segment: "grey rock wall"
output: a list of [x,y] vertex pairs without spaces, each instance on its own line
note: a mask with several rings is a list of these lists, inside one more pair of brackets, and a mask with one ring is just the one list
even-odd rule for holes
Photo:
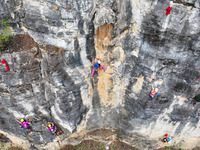
[[[14,0],[10,1],[2,0],[0,4],[0,17],[8,20],[12,28],[14,34],[21,34],[13,44],[1,55],[1,59],[5,59],[9,63],[10,71],[6,71],[4,65],[0,64],[0,106],[1,110],[0,121],[0,131],[14,142],[22,143],[29,149],[56,149],[61,145],[66,144],[73,135],[99,128],[113,128],[121,131],[123,141],[140,149],[158,149],[162,143],[158,140],[167,132],[172,138],[170,145],[190,149],[199,146],[200,136],[200,113],[199,104],[191,99],[199,93],[200,80],[196,81],[200,76],[200,0],[175,0],[171,1],[161,0],[141,1],[123,0],[56,0]],[[107,71],[99,70],[92,78],[91,73],[92,69],[91,56],[102,58]],[[32,118],[32,133],[27,133],[18,127],[15,117],[20,118]],[[40,125],[47,124],[48,121],[52,121],[65,133],[57,138]],[[159,88],[160,97],[149,103],[148,101],[152,83]],[[169,5],[172,6],[171,14],[166,17],[165,10]]]

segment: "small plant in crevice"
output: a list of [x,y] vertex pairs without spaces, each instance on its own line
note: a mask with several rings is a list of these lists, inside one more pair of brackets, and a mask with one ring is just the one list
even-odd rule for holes
[[121,138],[121,133],[120,129],[117,129],[116,131],[117,135],[115,136],[117,136],[117,140],[120,140]]
[[59,51],[60,48],[57,46],[55,46],[55,50],[58,51]]
[[63,20],[67,20],[67,18],[60,18]]
[[7,48],[11,40],[11,35],[12,33],[11,28],[8,23],[8,21],[4,21],[3,18],[0,22],[0,50],[2,54],[3,50]]
[[199,94],[195,96],[194,99],[196,102],[200,102],[200,94]]
[[4,146],[3,142],[0,142],[0,149],[3,148],[4,148]]

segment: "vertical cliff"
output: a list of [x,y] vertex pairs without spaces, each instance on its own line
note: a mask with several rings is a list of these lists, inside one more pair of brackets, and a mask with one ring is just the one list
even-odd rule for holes
[[[200,136],[200,104],[192,99],[200,93],[200,69],[200,0],[194,0],[108,0],[1,0],[0,5],[0,15],[4,20],[8,20],[14,35],[10,45],[1,56],[1,60],[4,59],[9,63],[10,71],[6,71],[5,66],[0,64],[0,132],[7,136],[12,141],[30,149],[57,149],[64,144],[76,144],[86,137],[87,133],[94,130],[103,128],[120,131],[121,140],[139,149],[159,149],[162,144],[159,140],[166,132],[173,138],[169,146],[181,147],[185,149],[191,149],[199,146]],[[32,133],[27,133],[18,127],[14,118],[32,118]],[[48,121],[53,121],[64,134],[56,137],[40,125],[47,124]],[[92,65],[92,58],[100,57],[106,70],[100,70],[91,77]],[[148,102],[152,84],[159,89],[161,96]],[[172,8],[170,15],[164,15],[169,4]]]

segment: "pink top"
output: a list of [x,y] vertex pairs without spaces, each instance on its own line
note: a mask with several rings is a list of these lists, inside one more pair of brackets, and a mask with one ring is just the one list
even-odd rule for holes
[[48,130],[53,131],[55,131],[55,127],[53,125],[50,129],[49,127]]
[[22,122],[19,124],[23,125],[24,128],[27,128],[29,126],[29,122]]

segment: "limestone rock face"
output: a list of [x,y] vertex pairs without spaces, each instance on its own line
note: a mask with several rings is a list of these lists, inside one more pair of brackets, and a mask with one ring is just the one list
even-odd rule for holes
[[[90,131],[101,128],[121,130],[122,140],[139,149],[158,149],[162,143],[158,140],[167,132],[172,138],[171,146],[180,147],[187,149],[192,149],[200,145],[200,104],[192,99],[200,92],[200,68],[200,0],[176,0],[170,1],[162,0],[66,0],[2,0],[0,4],[0,17],[8,21],[15,35],[8,49],[3,52],[1,59],[6,59],[11,71],[6,71],[5,66],[0,64],[0,132],[16,143],[21,144],[28,149],[56,149],[65,144],[76,144]],[[32,119],[32,132],[28,133],[19,127],[14,117],[19,118]],[[46,125],[48,121],[53,121],[64,134],[55,137],[41,125]],[[91,58],[100,57],[106,70],[101,69],[91,77],[93,67]],[[148,102],[152,84],[159,89],[161,96]],[[170,15],[165,15],[167,6],[173,7]],[[72,140],[74,136],[79,140]]]

